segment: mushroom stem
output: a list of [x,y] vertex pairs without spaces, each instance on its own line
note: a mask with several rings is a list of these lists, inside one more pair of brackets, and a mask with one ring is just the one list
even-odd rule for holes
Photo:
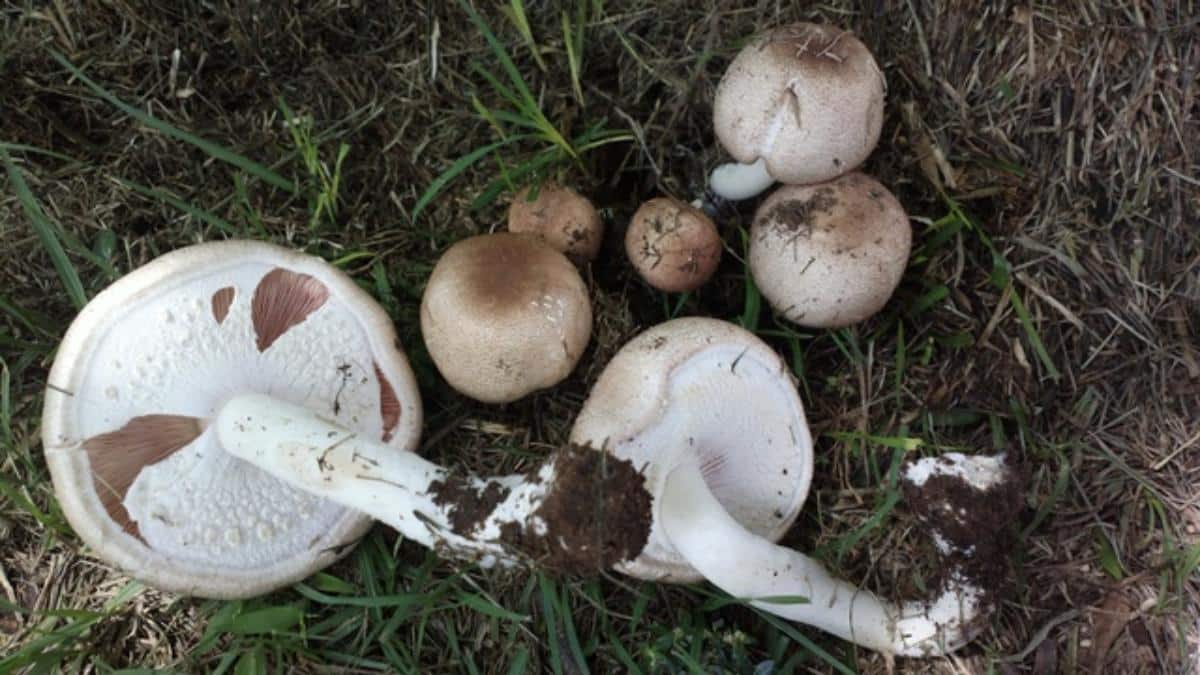
[[[410,539],[455,557],[477,560],[487,568],[498,562],[507,567],[533,558],[543,566],[577,572],[603,569],[640,551],[649,529],[649,496],[629,463],[589,450],[570,448],[554,454],[533,473],[492,478],[461,477],[412,453],[400,452],[314,416],[308,409],[261,394],[245,394],[227,400],[216,418],[216,429],[223,447],[231,454],[300,489],[363,512],[391,526]],[[558,516],[565,502],[590,489],[626,505],[645,504],[644,525],[617,523],[615,515],[607,528],[603,512],[610,502],[592,499],[593,511],[579,505],[566,522]],[[595,463],[592,456],[605,458]]]
[[727,200],[738,201],[748,199],[760,194],[774,184],[775,180],[768,171],[765,159],[761,158],[750,164],[738,163],[726,163],[715,168],[710,176],[709,183],[713,193]]
[[[708,487],[697,463],[688,461],[678,466],[668,476],[657,507],[656,518],[677,550],[712,583],[735,597],[746,599],[751,605],[791,620],[807,624],[881,653],[905,656],[932,656],[948,653],[967,643],[979,629],[979,617],[987,603],[984,591],[971,583],[952,565],[943,592],[932,602],[908,601],[899,606],[835,577],[814,559],[750,533],[724,509]],[[970,552],[953,550],[938,536],[939,550],[944,554]]]

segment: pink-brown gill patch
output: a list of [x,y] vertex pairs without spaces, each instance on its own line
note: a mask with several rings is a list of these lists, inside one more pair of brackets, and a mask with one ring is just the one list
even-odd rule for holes
[[328,298],[329,292],[326,286],[312,276],[280,268],[276,268],[264,276],[255,290],[252,302],[252,320],[256,335],[257,348],[262,353],[289,329],[302,322],[313,312],[320,308]]
[[211,300],[213,315],[218,324],[222,324],[228,314],[233,301],[235,297],[236,291],[234,287],[230,286],[221,289],[214,293]]
[[112,519],[126,532],[140,538],[138,527],[122,503],[130,487],[143,468],[161,461],[189,444],[203,432],[203,426],[200,419],[186,416],[162,414],[135,417],[118,430],[94,436],[85,440],[82,445],[88,456],[93,475],[93,482],[103,506]]
[[380,408],[383,427],[382,441],[388,442],[392,439],[395,429],[399,422],[401,415],[401,405],[393,387],[383,373],[378,364],[374,363],[374,370],[380,386]]

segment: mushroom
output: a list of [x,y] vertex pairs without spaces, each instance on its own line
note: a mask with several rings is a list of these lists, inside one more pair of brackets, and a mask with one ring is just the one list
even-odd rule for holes
[[680,292],[694,290],[709,280],[719,264],[722,247],[721,238],[712,220],[701,210],[672,198],[661,197],[652,199],[641,205],[632,218],[625,237],[626,252],[638,274],[652,287],[669,292]]
[[515,233],[532,234],[542,239],[555,249],[565,254],[571,259],[580,263],[594,260],[600,249],[603,236],[603,224],[597,211],[589,200],[570,188],[553,183],[547,183],[537,188],[527,187],[515,196],[510,205],[508,213],[508,231]]
[[48,379],[43,416],[43,445],[59,501],[70,523],[97,555],[156,587],[208,597],[238,597],[263,593],[301,579],[345,554],[370,525],[368,517],[288,486],[224,453],[209,422],[229,397],[242,392],[262,392],[304,406],[360,434],[374,438],[391,454],[406,454],[417,446],[421,424],[421,406],[414,379],[386,313],[348,277],[321,260],[259,242],[223,242],[196,245],[166,254],[122,278],[93,299],[73,322],[60,345]]
[[414,379],[385,312],[348,277],[322,260],[259,242],[205,243],[169,253],[123,277],[89,303],[68,330],[50,373],[43,416],[43,443],[58,497],[72,526],[99,556],[157,588],[208,597],[231,598],[257,595],[299,580],[348,552],[375,516],[416,541],[483,564],[533,562],[568,571],[598,570],[639,552],[648,530],[649,498],[631,464],[588,449],[566,448],[527,475],[484,479],[453,473],[413,455],[421,425],[421,407]]
[[841,327],[862,321],[879,311],[888,301],[904,274],[910,250],[912,234],[907,215],[895,197],[874,179],[856,171],[824,184],[805,186],[781,186],[758,207],[751,229],[748,262],[754,281],[771,306],[798,325],[821,328]]
[[710,185],[715,193],[727,199],[740,200],[755,196],[777,181],[789,184],[820,183],[854,169],[868,157],[880,137],[886,80],[868,49],[852,33],[829,26],[807,23],[796,23],[771,30],[751,41],[732,61],[719,83],[714,102],[714,130],[721,145],[739,164],[720,165],[710,177]]
[[508,233],[495,233],[468,238],[451,246],[438,261],[425,288],[421,306],[421,327],[425,343],[439,371],[454,389],[480,401],[492,403],[510,402],[560,382],[571,372],[590,340],[592,315],[587,289],[576,268],[563,255],[535,237]]
[[812,443],[802,407],[787,368],[780,357],[748,331],[715,319],[689,318],[670,321],[644,332],[621,349],[599,378],[572,431],[572,442],[595,445],[644,469],[646,487],[655,500],[649,541],[640,555],[616,568],[639,578],[686,582],[703,577],[731,594],[765,610],[813,626],[886,654],[922,656],[946,653],[968,642],[978,631],[995,598],[991,586],[1005,543],[997,534],[1019,505],[1012,474],[1000,459],[947,455],[910,464],[903,472],[906,498],[933,532],[944,574],[932,600],[894,604],[831,575],[818,561],[773,543],[787,530],[805,500],[814,467]]

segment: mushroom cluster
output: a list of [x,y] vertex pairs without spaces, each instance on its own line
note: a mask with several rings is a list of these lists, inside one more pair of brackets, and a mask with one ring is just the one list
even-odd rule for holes
[[[951,454],[909,462],[900,470],[899,488],[934,542],[941,572],[925,598],[893,602],[838,578],[816,560],[776,543],[792,527],[807,497],[814,470],[813,441],[794,379],[782,358],[754,334],[711,317],[678,319],[650,328],[627,343],[607,365],[576,418],[568,444],[525,475],[481,477],[446,469],[416,455],[422,408],[415,380],[386,313],[345,274],[322,260],[268,244],[235,241],[196,245],[164,255],[120,279],[86,306],[66,333],[50,374],[43,419],[44,452],[66,517],[97,554],[136,577],[164,589],[219,599],[257,595],[299,580],[348,552],[374,518],[440,553],[489,565],[525,565],[583,575],[612,567],[638,578],[667,582],[709,581],[740,600],[889,655],[928,656],[954,651],[977,635],[993,605],[1005,525],[1020,506],[1016,472],[1002,458]],[[728,199],[748,198],[777,181],[786,183],[757,207],[747,260],[762,295],[787,319],[805,326],[834,327],[862,321],[882,308],[902,277],[912,241],[908,219],[895,197],[874,179],[854,171],[879,140],[884,80],[868,49],[848,32],[800,23],[770,31],[745,47],[721,81],[714,110],[718,138],[740,165],[719,168],[711,187]],[[592,203],[570,188],[549,183],[520,193],[510,205],[508,231],[466,238],[446,249],[429,277],[419,311],[422,334],[433,363],[451,387],[484,403],[506,403],[558,384],[575,368],[593,330],[588,288],[579,272],[599,251],[604,227]],[[624,235],[625,250],[647,284],[672,293],[696,289],[712,275],[721,257],[722,237],[704,211],[667,197],[642,204]]]
[[786,319],[801,326],[834,329],[862,321],[881,309],[899,284],[910,250],[912,231],[901,204],[878,181],[854,171],[872,152],[880,135],[886,80],[867,47],[848,31],[810,23],[796,23],[766,31],[742,49],[721,78],[714,102],[714,129],[720,143],[738,163],[719,166],[710,176],[710,187],[717,196],[736,201],[756,196],[777,181],[786,184],[757,207],[750,233],[749,270],[767,302]]

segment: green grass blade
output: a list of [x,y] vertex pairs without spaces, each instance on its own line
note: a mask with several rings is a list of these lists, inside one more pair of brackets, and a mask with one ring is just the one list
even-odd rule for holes
[[29,188],[20,169],[12,160],[6,150],[0,148],[0,159],[4,162],[14,191],[38,237],[46,250],[70,298],[77,309],[81,309],[87,302],[87,296],[77,271],[65,253],[57,233],[58,229],[45,213]]
[[458,159],[444,172],[433,181],[418,200],[411,215],[411,220],[415,222],[420,214],[434,198],[438,196],[445,187],[449,183],[480,159],[492,152],[500,148],[531,137],[527,135],[517,135],[478,148]]
[[98,96],[137,121],[167,136],[190,144],[216,159],[237,167],[291,194],[296,194],[298,189],[294,182],[285,178],[271,169],[217,144],[178,128],[143,111],[125,102],[89,78],[77,67],[57,51],[50,50],[52,57]]
[[116,181],[123,186],[147,197],[163,202],[227,234],[234,235],[238,234],[237,228],[218,216],[206,210],[193,205],[164,190],[148,186],[126,179],[117,178]]
[[1055,366],[1032,321],[1030,314],[1015,289],[1010,295],[1010,300],[1014,310],[1018,317],[1028,340],[1038,358],[1046,369],[1049,377],[1053,380],[1057,381],[1061,378],[1061,374]]

